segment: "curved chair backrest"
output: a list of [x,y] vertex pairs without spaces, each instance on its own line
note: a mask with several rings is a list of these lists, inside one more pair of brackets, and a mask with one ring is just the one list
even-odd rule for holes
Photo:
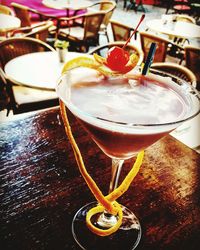
[[98,33],[102,22],[105,15],[105,13],[101,12],[94,12],[96,13],[85,14],[84,19],[84,39],[94,38],[98,39]]
[[[126,43],[124,42],[112,42],[114,43],[110,43],[103,45],[99,46],[93,49],[88,52],[89,54],[93,54],[96,53],[104,57],[106,57],[106,55],[109,49],[114,46],[123,47],[123,45]],[[126,50],[131,54],[135,53],[136,54],[139,56],[139,60],[137,64],[139,65],[143,62],[144,56],[144,55],[141,49],[136,46],[129,43],[126,47]]]
[[134,29],[133,28],[129,26],[113,20],[110,20],[111,27],[113,35],[114,42],[115,41],[124,41],[128,40],[129,36],[130,38],[131,33]]
[[14,16],[14,13],[12,9],[4,5],[0,5],[0,12],[1,14],[12,15]]
[[30,27],[22,27],[13,31],[12,34],[12,36],[15,36],[17,34],[18,37],[32,37],[40,40],[46,42],[47,39],[49,35],[49,29],[54,26],[52,21],[44,21],[34,25],[33,25]]
[[107,27],[109,23],[114,11],[116,7],[116,2],[112,1],[109,1],[104,0],[97,2],[91,5],[88,9],[89,12],[99,11],[104,13],[104,17],[101,24],[99,31],[99,34],[107,36],[106,37],[108,42],[109,42],[109,38],[108,34]]
[[7,115],[9,114],[10,110],[12,110],[16,109],[17,105],[14,94],[11,82],[7,80],[7,78],[2,68],[0,68],[0,89],[1,93],[0,96],[0,110],[4,110],[7,109]]
[[182,21],[191,23],[195,24],[196,22],[194,18],[188,15],[181,14],[179,15],[175,15],[176,21]]
[[0,52],[1,50],[0,57],[0,63],[2,68],[4,68],[5,64],[12,59],[18,56],[23,55],[29,53],[44,51],[55,51],[55,49],[46,43],[34,38],[27,37],[25,38],[10,38],[5,40],[0,43]]
[[156,51],[154,57],[154,62],[164,62],[166,57],[168,45],[170,42],[166,39],[155,35],[147,32],[140,32],[141,42],[141,46],[144,53],[145,61],[146,59],[152,42],[155,42],[157,46],[156,49]]
[[3,71],[0,67],[0,111],[6,109],[8,110],[10,108],[8,108],[10,100],[10,99],[7,89],[7,82]]
[[116,8],[116,2],[112,1],[101,1],[100,6],[100,11],[104,11],[105,12],[105,16],[102,22],[102,25],[103,23],[106,27],[107,26],[110,20],[110,18],[111,18],[115,8]]
[[49,33],[49,28],[54,26],[52,21],[45,21],[43,22],[42,22],[38,25],[32,26],[32,30],[28,33],[25,33],[24,36],[27,37],[32,37],[40,40],[45,42],[47,40]]
[[[102,11],[95,12],[89,12],[81,15],[75,16],[68,18],[62,18],[64,17],[58,19],[58,28],[57,37],[62,40],[66,40],[70,42],[70,47],[74,46],[73,50],[77,50],[87,52],[89,48],[89,46],[95,46],[100,43],[99,42],[99,32],[101,24],[105,15],[106,14]],[[67,28],[62,28],[62,22],[71,22],[71,20],[74,24],[78,25],[70,26]],[[77,22],[78,19],[78,22],[81,18],[81,24]]]
[[197,89],[200,89],[200,67],[199,69],[200,61],[200,49],[199,47],[195,47],[190,45],[188,45],[184,47],[185,53],[185,57],[186,67],[190,69],[195,75],[197,79]]
[[163,72],[165,72],[177,77],[191,84],[195,87],[196,87],[196,81],[197,81],[196,77],[193,72],[186,67],[181,65],[179,65],[175,63],[168,63],[164,62],[166,63],[153,63],[151,66],[151,68],[159,70]]
[[11,5],[13,8],[17,17],[21,20],[21,27],[26,27],[31,26],[31,19],[29,9],[30,8],[24,5],[13,2],[12,1]]

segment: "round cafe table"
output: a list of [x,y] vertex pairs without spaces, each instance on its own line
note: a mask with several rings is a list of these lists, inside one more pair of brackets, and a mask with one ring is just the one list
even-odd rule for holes
[[77,11],[83,9],[85,9],[92,5],[92,2],[87,0],[80,0],[76,1],[72,0],[61,0],[57,1],[53,0],[43,0],[42,3],[46,6],[51,8],[60,9],[65,9],[66,11],[66,16],[69,17],[69,11],[72,10]]
[[155,31],[161,33],[171,36],[182,38],[191,38],[189,39],[195,38],[199,38],[200,36],[200,26],[197,25],[192,23],[181,21],[175,21],[160,19],[154,19],[146,22],[146,26],[150,29]]
[[0,32],[4,32],[6,33],[20,27],[21,23],[20,19],[16,17],[9,15],[4,14],[0,14]]
[[[8,62],[5,66],[5,72],[8,78],[14,83],[20,85],[47,90],[55,90],[56,83],[61,75],[62,68],[64,63],[61,63],[57,52],[38,52],[34,53],[31,53],[20,56],[13,59]],[[65,62],[69,60],[78,56],[83,55],[82,53],[70,52],[66,52]]]

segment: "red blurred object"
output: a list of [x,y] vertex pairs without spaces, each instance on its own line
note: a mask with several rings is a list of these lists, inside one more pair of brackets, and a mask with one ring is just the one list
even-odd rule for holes
[[118,71],[124,71],[125,65],[128,63],[129,59],[129,53],[122,48],[115,46],[116,47],[112,47],[108,52],[107,57],[107,65],[111,70]]

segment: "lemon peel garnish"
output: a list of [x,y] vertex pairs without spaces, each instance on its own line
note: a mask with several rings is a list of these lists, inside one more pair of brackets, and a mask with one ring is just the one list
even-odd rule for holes
[[[121,184],[112,192],[106,196],[104,196],[99,188],[95,182],[89,174],[86,169],[80,151],[76,142],[73,136],[67,115],[65,105],[61,99],[60,102],[60,108],[65,130],[73,150],[78,167],[80,172],[94,196],[99,203],[97,206],[89,210],[86,216],[86,224],[89,229],[94,233],[100,236],[107,236],[117,231],[120,227],[122,223],[123,215],[122,208],[120,204],[115,200],[118,198],[125,192],[126,192],[139,170],[144,156],[144,151],[141,151],[137,156],[137,158],[133,166]],[[103,68],[107,67],[91,58],[87,57],[82,57],[74,58],[66,63],[63,68],[62,73],[63,74],[72,69],[76,68],[80,66],[95,69],[103,74],[108,71]],[[117,216],[117,220],[116,224],[107,229],[101,229],[92,224],[91,219],[95,214],[99,213],[103,213],[105,210],[113,215]],[[134,62],[136,60],[133,58]]]
[[101,68],[100,67],[100,71],[102,69],[103,74],[112,75],[118,75],[129,72],[130,71],[136,66],[139,60],[139,56],[135,54],[131,54],[129,58],[129,60],[122,71],[115,71],[111,70],[107,64],[106,58],[103,57],[95,53],[94,52],[93,56],[95,60],[95,62],[99,64]]
[[119,72],[115,72],[111,70],[103,64],[102,64],[98,62],[93,58],[91,57],[92,58],[85,56],[79,56],[81,57],[77,57],[69,61],[63,66],[62,73],[63,74],[69,70],[74,69],[80,66],[83,67],[94,69],[96,70],[105,76],[112,76],[119,75]]
[[100,65],[99,63],[92,58],[84,56],[79,56],[81,57],[76,57],[66,62],[64,66],[63,67],[62,71],[62,75],[69,70],[79,67],[79,66],[86,67],[94,69],[97,69]]
[[99,64],[104,64],[106,61],[107,60],[103,57],[95,53],[94,52],[93,56],[96,62],[101,63]]
[[135,54],[131,54],[128,62],[126,65],[127,66],[132,66],[134,68],[137,64],[139,60],[139,56]]

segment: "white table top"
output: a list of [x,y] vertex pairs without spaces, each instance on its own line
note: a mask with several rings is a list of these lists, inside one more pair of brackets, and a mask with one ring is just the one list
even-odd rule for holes
[[0,31],[3,32],[7,32],[12,30],[16,28],[19,28],[21,24],[21,22],[19,18],[9,15],[4,14],[0,14]]
[[68,9],[77,10],[84,9],[92,5],[92,2],[87,0],[43,0],[42,3],[46,6],[51,8],[60,9]]
[[200,36],[200,26],[196,25],[192,23],[181,21],[175,21],[177,22],[162,20],[164,19],[154,19],[146,22],[146,24],[148,28],[157,32],[165,34],[183,38],[199,38]]
[[[5,72],[9,79],[13,82],[19,85],[23,85],[31,87],[49,90],[55,90],[56,83],[61,75],[62,68],[65,63],[60,63],[58,53],[56,52],[37,52],[23,55],[15,58],[9,61],[5,66]],[[73,58],[83,55],[82,53],[70,52],[66,52],[66,58],[65,62]]]

